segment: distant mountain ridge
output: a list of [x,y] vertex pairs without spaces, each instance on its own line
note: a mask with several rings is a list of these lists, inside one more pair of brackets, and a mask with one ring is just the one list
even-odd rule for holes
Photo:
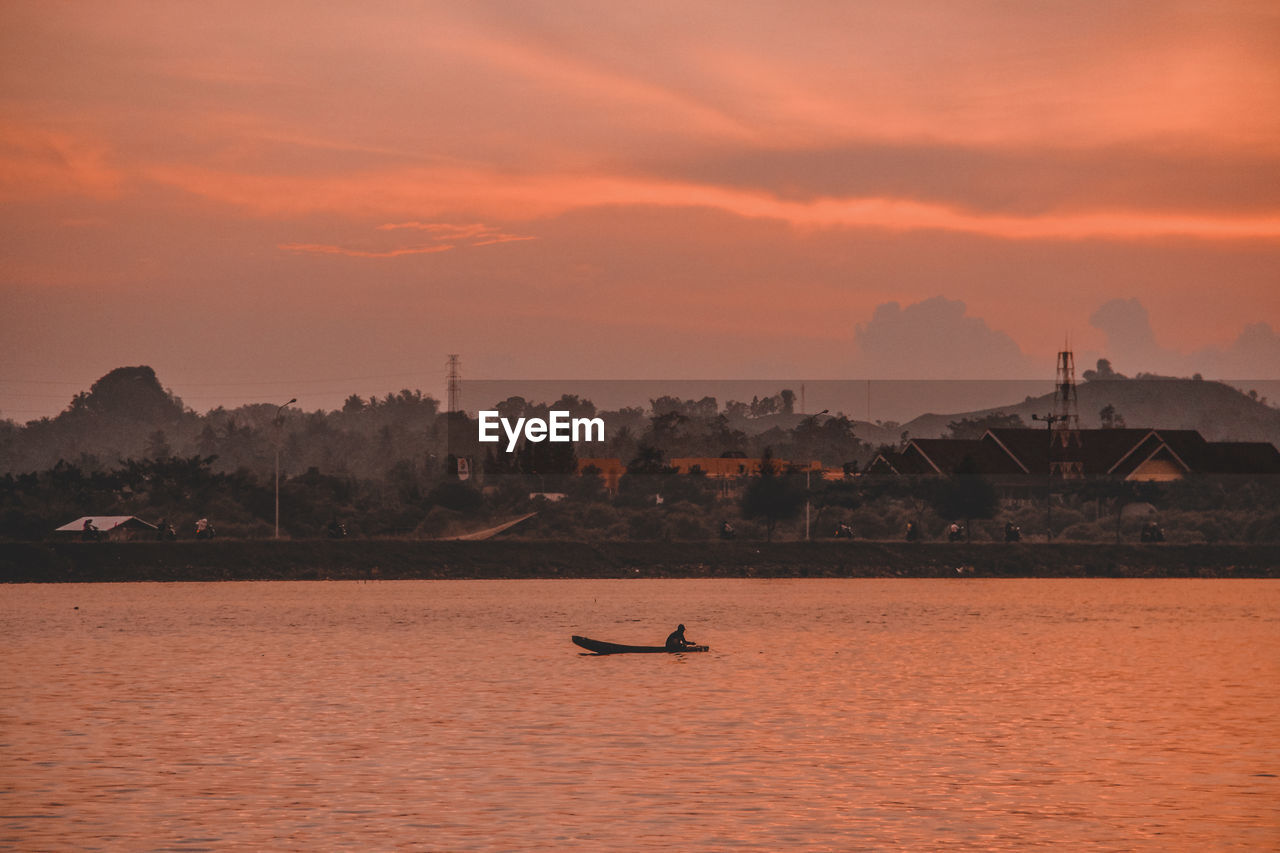
[[[1265,441],[1280,446],[1280,410],[1233,387],[1217,381],[1166,378],[1140,379],[1109,378],[1083,382],[1077,385],[1078,410],[1081,429],[1102,427],[1100,411],[1110,405],[1129,428],[1181,429],[1196,430],[1209,441]],[[1033,426],[1032,414],[1044,416],[1054,411],[1054,395],[1050,393],[1010,405],[962,413],[922,415],[902,425],[911,438],[934,438],[949,435],[949,422],[980,417],[998,412],[1019,415],[1028,426]]]

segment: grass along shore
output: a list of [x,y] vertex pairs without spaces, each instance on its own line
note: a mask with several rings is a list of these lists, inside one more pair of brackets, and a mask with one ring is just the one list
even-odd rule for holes
[[72,582],[525,578],[783,577],[1181,577],[1280,578],[1280,545],[1205,544],[973,543],[918,543],[866,541],[766,542],[595,542],[520,540],[465,541],[381,540],[220,540],[201,542],[52,543],[0,542],[0,583]]

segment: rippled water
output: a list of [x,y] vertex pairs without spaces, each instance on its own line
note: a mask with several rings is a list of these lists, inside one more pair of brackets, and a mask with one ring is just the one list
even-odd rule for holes
[[[1269,581],[956,580],[699,580],[53,585],[0,587],[0,846],[7,849],[200,850],[463,850],[1242,849],[1280,848],[1280,584]],[[712,652],[682,656],[580,656],[571,632],[622,642],[660,642],[678,621]]]

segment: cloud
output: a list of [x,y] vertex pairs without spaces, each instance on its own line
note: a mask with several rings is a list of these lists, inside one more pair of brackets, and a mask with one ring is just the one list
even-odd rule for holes
[[377,229],[385,231],[409,229],[428,232],[440,238],[466,242],[475,247],[511,242],[524,241],[538,239],[532,236],[525,236],[506,233],[490,226],[479,224],[459,225],[444,223],[405,222],[379,225]]
[[0,124],[0,198],[23,200],[53,196],[81,196],[94,199],[109,199],[118,196],[126,175],[110,162],[109,148],[106,144],[73,134],[24,125]]
[[703,207],[805,227],[955,233],[1009,240],[1280,240],[1275,195],[1280,96],[1269,49],[1277,18],[1262,7],[1230,3],[1221,12],[1182,2],[1157,14],[1139,7],[1110,15],[1101,30],[1075,6],[894,8],[849,4],[788,15],[715,3],[683,12],[679,28],[660,12],[593,8],[589,14],[462,7],[299,16],[260,3],[220,17],[125,3],[104,10],[12,12],[12,111],[105,143],[72,148],[55,169],[30,151],[0,169],[19,197],[49,188],[173,187],[258,217],[285,219],[328,213],[380,221],[418,216],[526,221],[604,205]]
[[338,213],[350,216],[381,216],[425,209],[440,212],[463,210],[512,221],[546,218],[585,208],[615,206],[701,207],[722,210],[744,218],[779,220],[798,228],[840,228],[950,232],[1010,240],[1142,240],[1176,236],[1210,240],[1280,239],[1280,214],[1236,215],[1170,213],[1138,209],[1102,209],[1036,214],[994,214],[966,207],[896,197],[823,197],[803,201],[713,184],[602,174],[496,174],[477,169],[408,169],[382,173],[308,177],[285,175],[264,176],[165,166],[148,170],[152,180],[219,202],[238,206],[266,218],[293,218],[319,213]]
[[661,152],[639,161],[649,173],[765,193],[792,200],[869,197],[926,199],[960,209],[1027,216],[1094,210],[1193,210],[1218,213],[1274,213],[1277,198],[1273,187],[1280,183],[1280,156],[1258,153],[1223,159],[1220,153],[1189,150],[1151,150],[1135,144],[1082,149],[1053,146],[980,146],[925,142],[864,140],[823,147],[798,144],[785,148],[711,147],[704,153],[677,160]]
[[1280,363],[1280,336],[1266,321],[1248,324],[1226,348],[1205,348],[1179,358],[1177,362],[1184,365],[1182,374],[1200,373],[1210,378],[1244,380],[1276,378]]
[[1103,332],[1106,337],[1105,351],[1117,370],[1121,364],[1131,370],[1155,371],[1167,363],[1174,354],[1163,350],[1157,345],[1147,310],[1137,298],[1127,299],[1113,299],[1103,304],[1091,314],[1089,321],[1092,326]]
[[1269,373],[1273,375],[1280,365],[1280,336],[1268,323],[1258,322],[1245,327],[1224,355],[1224,363],[1221,367],[1222,375],[1244,378],[1263,377]]
[[1117,371],[1130,375],[1143,372],[1180,376],[1189,376],[1196,373],[1218,379],[1256,379],[1273,377],[1280,362],[1280,337],[1267,322],[1249,323],[1226,348],[1207,347],[1189,353],[1162,346],[1157,342],[1146,307],[1137,298],[1109,300],[1090,315],[1090,323],[1106,335],[1105,355]]
[[472,224],[427,223],[415,222],[391,223],[379,225],[377,230],[387,231],[398,230],[416,230],[461,239],[494,233],[491,227],[478,223]]
[[413,255],[442,253],[461,247],[481,247],[503,243],[537,239],[533,237],[510,234],[483,224],[424,223],[415,222],[391,223],[378,226],[377,231],[397,231],[408,230],[424,232],[432,237],[433,243],[377,249],[352,248],[326,244],[304,243],[285,243],[277,245],[279,249],[295,253],[308,253],[340,255],[349,257],[382,259]]
[[857,327],[854,336],[860,355],[856,368],[872,378],[899,379],[928,378],[955,379],[1019,379],[1044,375],[1047,368],[1026,356],[1012,338],[1003,332],[991,329],[983,319],[966,315],[966,303],[937,296],[903,308],[897,301],[878,305],[869,323]]
[[449,245],[423,246],[399,248],[383,251],[373,251],[354,249],[322,244],[287,243],[278,245],[281,250],[297,253],[308,253],[331,254],[363,258],[388,258],[419,254],[433,254],[452,250],[455,246]]
[[[566,51],[566,44],[542,44],[530,33],[506,36],[456,30],[435,40],[432,46],[439,54],[457,56],[502,81],[519,80],[521,92],[530,93],[552,111],[565,111],[568,118],[587,105],[610,112],[610,120],[602,128],[610,137],[612,125],[621,124],[642,133],[658,132],[722,137],[746,141],[756,138],[759,131],[748,122],[733,116],[710,100],[691,95],[681,81],[662,82],[662,71],[654,72],[652,60],[642,70],[617,67],[617,58],[606,56],[591,57],[581,43]],[[508,98],[513,95],[505,83],[500,87]],[[651,54],[653,45],[643,46]]]

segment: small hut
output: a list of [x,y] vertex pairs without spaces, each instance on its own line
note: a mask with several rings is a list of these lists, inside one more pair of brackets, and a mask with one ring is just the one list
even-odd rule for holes
[[140,538],[155,538],[158,527],[135,516],[86,516],[55,529],[58,534],[76,535],[85,538],[100,538],[112,541],[124,541]]

